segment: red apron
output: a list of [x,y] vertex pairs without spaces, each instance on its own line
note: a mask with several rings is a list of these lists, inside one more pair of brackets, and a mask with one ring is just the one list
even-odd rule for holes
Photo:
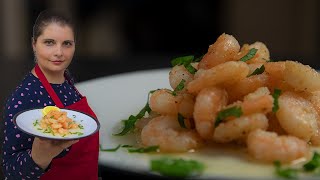
[[[96,133],[88,137],[80,139],[77,143],[73,144],[70,151],[67,154],[67,155],[61,158],[57,158],[53,159],[50,166],[50,170],[44,174],[41,178],[41,180],[62,180],[66,179],[89,180],[98,180],[98,165],[99,143],[99,130]],[[79,93],[81,97],[81,100],[69,106],[65,107],[49,83],[41,70],[36,64],[35,71],[40,81],[43,85],[58,108],[66,108],[83,112],[92,116],[97,119],[95,114],[87,103],[87,99]],[[70,82],[70,80],[66,75],[66,79]],[[78,91],[74,86],[74,88],[78,93]]]

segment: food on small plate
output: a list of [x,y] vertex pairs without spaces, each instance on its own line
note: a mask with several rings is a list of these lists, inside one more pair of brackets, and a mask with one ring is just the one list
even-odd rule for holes
[[83,131],[83,126],[79,123],[76,122],[71,118],[67,116],[67,112],[63,111],[61,111],[58,107],[54,106],[45,106],[47,107],[43,108],[42,113],[43,115],[41,119],[34,122],[34,126],[35,126],[37,130],[41,131],[44,133],[50,134],[54,136],[66,137],[67,136],[72,134],[81,135],[83,134],[82,129]]

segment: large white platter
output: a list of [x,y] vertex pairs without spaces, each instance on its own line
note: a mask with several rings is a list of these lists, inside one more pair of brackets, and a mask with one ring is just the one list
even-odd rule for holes
[[[79,83],[75,86],[87,97],[89,103],[97,115],[101,124],[100,135],[100,143],[103,148],[116,148],[119,144],[126,145],[135,145],[135,138],[128,136],[114,136],[113,134],[119,130],[119,122],[127,118],[131,115],[136,115],[145,105],[147,101],[148,92],[160,88],[171,88],[169,84],[169,69],[157,69],[153,70],[149,70],[126,73],[110,76],[95,79]],[[269,164],[262,164],[251,162],[244,149],[240,149],[236,146],[214,146],[194,153],[164,154],[128,153],[127,148],[120,148],[114,152],[100,152],[99,157],[99,163],[104,166],[115,168],[120,170],[138,173],[146,175],[154,174],[150,169],[150,160],[160,157],[165,156],[177,157],[187,159],[192,159],[204,163],[206,167],[202,175],[196,179],[226,179],[235,180],[244,179],[249,180],[264,179],[277,179],[274,166]],[[308,177],[304,177],[304,179],[313,179]]]

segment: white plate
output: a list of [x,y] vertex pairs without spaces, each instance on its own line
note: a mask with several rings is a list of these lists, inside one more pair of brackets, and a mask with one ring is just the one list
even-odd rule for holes
[[[118,130],[120,121],[127,118],[131,115],[135,115],[146,105],[148,92],[160,88],[171,88],[169,84],[169,69],[158,69],[154,70],[150,70],[127,73],[104,77],[83,82],[76,84],[77,88],[87,97],[89,103],[96,113],[101,124],[100,137],[100,142],[103,148],[116,148],[119,144],[128,145],[132,145],[135,141],[134,137],[124,136],[120,137],[111,135]],[[245,179],[277,179],[274,173],[275,169],[273,165],[268,165],[249,162],[247,155],[244,151],[239,152],[238,147],[220,147],[205,149],[200,152],[193,153],[171,154],[171,156],[180,157],[187,159],[193,159],[204,163],[206,168],[202,175],[198,179],[230,179],[234,180]],[[100,152],[99,159],[99,164],[121,170],[138,173],[146,174],[151,174],[149,164],[150,160],[165,155],[160,155],[137,153],[128,153],[126,148],[121,148],[114,152]]]
[[19,113],[15,115],[14,120],[15,125],[22,131],[33,136],[40,137],[48,139],[61,140],[67,140],[80,139],[89,136],[93,134],[99,130],[100,126],[99,122],[97,121],[92,117],[86,114],[76,111],[68,109],[61,109],[59,110],[67,112],[67,116],[73,120],[77,123],[81,124],[84,127],[79,132],[83,133],[81,135],[77,134],[70,134],[64,137],[56,135],[55,136],[50,133],[43,133],[43,130],[39,130],[39,128],[37,124],[35,127],[34,123],[35,123],[37,119],[38,121],[39,122],[43,115],[42,114],[42,108],[37,108],[39,109],[30,109],[25,111],[19,112]]

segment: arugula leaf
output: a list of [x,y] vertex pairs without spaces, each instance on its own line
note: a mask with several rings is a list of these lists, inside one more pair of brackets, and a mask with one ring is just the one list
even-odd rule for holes
[[216,128],[225,118],[232,116],[239,117],[243,114],[241,107],[237,106],[234,106],[223,110],[219,112],[216,119],[215,124]]
[[304,164],[303,168],[304,168],[305,171],[313,171],[318,168],[320,168],[320,154],[316,152],[313,155],[313,157],[308,163]]
[[178,121],[180,125],[180,127],[185,128],[187,128],[184,122],[184,118],[179,112],[178,115]]
[[136,116],[132,115],[130,115],[128,119],[121,121],[124,123],[124,127],[120,132],[112,135],[118,136],[122,136],[126,134],[131,131],[135,127],[135,123],[144,116],[146,112],[150,113],[151,111],[151,109],[148,102],[149,100],[149,95],[155,91],[156,90],[153,90],[148,93],[148,95],[147,102],[145,106],[140,111]]
[[287,168],[283,168],[281,167],[281,163],[279,161],[275,161],[274,164],[276,168],[276,174],[280,177],[282,177],[290,179],[297,179],[298,177],[298,171],[297,169]]
[[265,67],[263,64],[261,67],[256,69],[249,75],[246,77],[249,77],[253,75],[263,74],[262,73],[264,72],[265,68]]
[[275,113],[279,108],[278,99],[281,93],[281,90],[279,89],[274,89],[274,94],[273,92],[272,96],[274,99],[274,101],[272,111],[273,112]]
[[239,60],[245,62],[253,58],[258,50],[258,49],[253,48],[251,49],[250,49],[248,53]]
[[173,97],[174,96],[178,95],[176,94],[177,92],[182,90],[184,87],[184,85],[186,81],[185,81],[183,78],[177,86],[172,93]]
[[201,174],[205,168],[204,164],[200,162],[193,160],[185,160],[180,158],[178,159],[163,157],[163,158],[151,160],[151,170],[157,172],[165,176],[177,177],[182,178],[190,176],[196,176]]
[[128,152],[133,153],[141,153],[156,152],[159,148],[159,146],[148,146],[150,147],[140,148],[132,148],[128,149]]

